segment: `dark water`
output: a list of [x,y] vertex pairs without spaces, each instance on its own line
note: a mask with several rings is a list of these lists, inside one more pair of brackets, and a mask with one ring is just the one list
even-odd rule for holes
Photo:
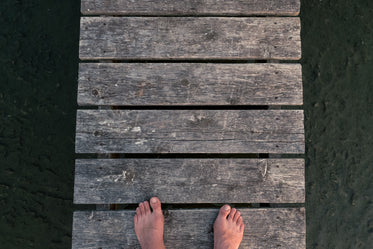
[[307,221],[307,248],[373,248],[373,86],[373,1],[367,0],[340,1],[306,0],[302,2],[302,30],[303,72],[306,143],[306,199]]
[[[73,0],[0,0],[0,170],[0,248],[71,248],[72,202],[74,165],[74,138],[78,58],[79,12],[79,1]],[[306,0],[302,4],[302,21],[304,101],[306,136],[306,168],[307,248],[372,248],[373,242],[373,85],[373,1],[367,0]]]
[[71,248],[73,171],[74,167],[74,138],[78,58],[79,15],[79,1],[67,0],[0,0],[0,7],[0,136],[0,162],[1,166],[0,185],[0,248],[8,249],[19,248]]

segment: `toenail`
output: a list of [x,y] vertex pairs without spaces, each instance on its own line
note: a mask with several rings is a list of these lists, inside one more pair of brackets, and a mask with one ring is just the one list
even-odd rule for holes
[[230,210],[230,207],[226,205],[225,208],[226,211]]
[[154,198],[152,198],[151,201],[152,204],[156,204],[157,202],[158,201]]

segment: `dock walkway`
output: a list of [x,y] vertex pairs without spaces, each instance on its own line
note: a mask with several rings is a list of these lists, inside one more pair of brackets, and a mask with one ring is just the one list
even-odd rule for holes
[[76,136],[76,149],[77,157],[75,170],[74,203],[88,205],[96,210],[74,212],[72,249],[140,248],[134,231],[133,220],[136,204],[157,195],[162,202],[165,215],[165,248],[213,248],[213,236],[212,225],[221,205],[227,203],[240,209],[246,226],[241,248],[288,248],[305,249],[305,218],[304,141],[302,71],[299,61],[301,57],[300,20],[298,16],[300,8],[300,0],[232,0],[228,1],[196,0],[183,1],[165,0],[82,0],[80,33],[78,102]]

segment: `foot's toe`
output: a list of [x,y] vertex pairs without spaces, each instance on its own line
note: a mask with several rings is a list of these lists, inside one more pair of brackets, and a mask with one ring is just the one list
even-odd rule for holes
[[136,210],[136,215],[139,217],[137,218],[141,217],[141,211],[140,207],[137,207]]
[[238,220],[237,221],[238,226],[239,225],[243,224],[243,218],[241,217],[240,216]]
[[234,222],[237,222],[240,217],[241,213],[238,211],[236,211],[236,212],[233,219]]
[[137,214],[135,214],[134,219],[134,223],[137,224],[138,220]]
[[244,226],[243,222],[240,226],[240,232],[241,234],[244,230]]
[[139,206],[139,210],[140,208],[141,215],[145,215],[145,208],[143,203],[140,203]]
[[219,211],[219,216],[224,217],[222,218],[227,218],[228,215],[231,210],[231,207],[229,205],[225,205],[221,207]]
[[234,208],[232,208],[229,214],[228,219],[229,220],[233,221],[234,216],[237,210]]
[[150,208],[149,203],[150,202],[146,201],[143,203],[144,205],[145,214],[149,214],[150,212]]
[[152,197],[150,200],[150,204],[152,208],[153,212],[158,213],[162,213],[161,207],[161,203],[159,199],[156,197]]

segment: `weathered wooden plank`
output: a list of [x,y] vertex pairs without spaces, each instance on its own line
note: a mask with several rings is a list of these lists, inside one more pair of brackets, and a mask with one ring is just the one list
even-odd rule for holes
[[304,203],[305,199],[304,172],[304,159],[298,159],[100,159],[76,159],[74,194],[74,203],[79,204],[137,203],[156,195],[166,203],[293,203]]
[[77,110],[76,147],[76,153],[304,153],[303,110],[298,110]]
[[[240,248],[247,248],[265,249],[272,248],[305,249],[305,212],[304,208],[281,209],[244,209],[239,208],[245,224],[244,236]],[[140,249],[134,230],[133,219],[135,211],[95,211],[91,212],[83,211],[74,212],[72,247],[74,249],[111,248],[136,249]],[[213,248],[213,231],[212,226],[219,209],[198,209],[196,210],[167,210],[165,213],[165,227],[164,236],[166,248],[191,249],[189,248],[209,249]]]
[[125,105],[228,105],[303,105],[301,64],[227,64],[191,63],[81,63],[79,69],[78,105],[112,105],[116,106]]
[[164,0],[157,1],[151,0],[132,1],[128,0],[81,0],[81,13],[88,15],[145,15],[231,15],[239,16],[246,15],[290,15],[294,16],[299,14],[300,8],[300,0],[263,0],[259,1],[255,0],[217,0],[213,1],[209,0],[192,0],[186,1]]
[[182,60],[187,59],[264,59],[297,60],[301,58],[300,21],[299,17],[277,18],[248,18],[226,17],[81,17],[80,50],[80,59],[85,60],[110,59],[178,59]]

